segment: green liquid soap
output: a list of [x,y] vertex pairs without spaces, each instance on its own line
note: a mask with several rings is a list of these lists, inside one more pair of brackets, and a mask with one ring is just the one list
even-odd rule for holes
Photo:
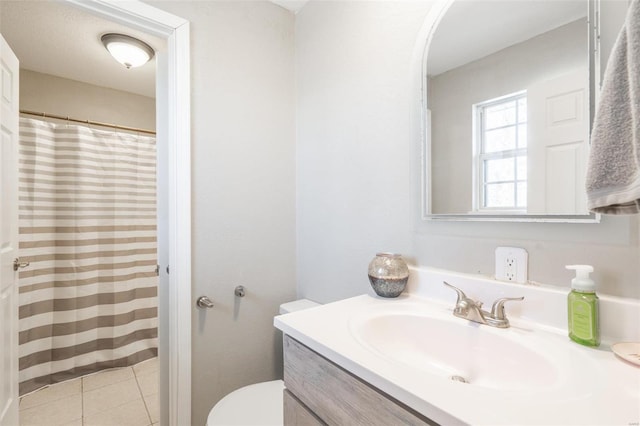
[[600,340],[598,310],[598,298],[595,292],[585,292],[573,289],[568,296],[568,329],[570,339],[580,344],[587,346],[596,347],[600,345]]
[[599,346],[600,342],[598,302],[598,298],[595,293],[595,282],[588,276],[594,270],[592,266],[588,265],[567,265],[565,268],[576,271],[576,276],[571,282],[572,291],[568,294],[568,332],[570,339],[582,345],[594,347]]

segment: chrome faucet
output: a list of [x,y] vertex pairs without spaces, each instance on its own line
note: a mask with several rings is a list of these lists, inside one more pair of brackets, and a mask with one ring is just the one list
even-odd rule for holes
[[455,316],[479,323],[499,328],[509,328],[509,322],[506,316],[504,308],[504,304],[509,301],[521,301],[525,297],[513,298],[502,298],[495,301],[492,306],[491,313],[482,309],[482,302],[477,302],[467,297],[463,291],[458,288],[443,281],[445,285],[453,289],[457,294],[457,301],[453,313]]

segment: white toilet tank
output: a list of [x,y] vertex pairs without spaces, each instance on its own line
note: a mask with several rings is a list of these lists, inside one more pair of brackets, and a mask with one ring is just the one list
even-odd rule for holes
[[[228,394],[212,408],[207,419],[207,426],[253,426],[257,425],[272,426],[283,426],[283,396],[284,384],[282,380],[269,381],[246,386]],[[280,314],[284,314],[311,308],[320,305],[305,298],[280,305]]]
[[319,306],[319,304],[310,300],[306,299],[300,299],[290,302],[284,303],[280,305],[280,311],[279,309],[280,314],[285,314],[297,311],[299,311]]

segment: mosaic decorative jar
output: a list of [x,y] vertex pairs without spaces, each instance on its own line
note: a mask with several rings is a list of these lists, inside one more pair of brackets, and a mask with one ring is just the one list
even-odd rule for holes
[[409,270],[407,265],[400,254],[386,253],[377,253],[375,258],[370,263],[368,269],[368,274],[370,282],[377,295],[389,298],[397,297],[405,290],[409,275]]

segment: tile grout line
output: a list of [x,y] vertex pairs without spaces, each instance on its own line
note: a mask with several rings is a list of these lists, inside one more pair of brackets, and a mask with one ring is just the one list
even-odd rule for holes
[[[73,382],[80,381],[81,387],[82,385],[81,377],[60,382],[49,384],[27,394],[19,397],[19,405],[18,409],[20,414],[27,411],[32,410],[39,409],[43,406],[50,404],[54,404],[59,403],[63,400],[82,393],[82,387],[81,388],[79,393],[72,392],[61,396],[59,392],[52,392],[58,389],[58,387],[71,384]],[[35,404],[27,407],[22,405],[25,400],[42,392],[48,392],[50,393],[49,397]]]
[[149,422],[147,426],[151,426],[152,425],[152,421],[150,412],[145,398],[142,391],[138,378],[138,374],[132,366],[133,373],[135,378],[138,389],[147,413],[148,418]]
[[85,421],[84,410],[84,377],[81,377],[81,421],[81,425],[84,426]]
[[[138,400],[136,399],[132,399],[121,404],[116,406],[110,407],[110,409],[99,412],[92,414],[92,416],[101,414],[107,412],[105,411],[116,409],[130,403],[130,402]],[[147,413],[149,421],[151,420],[148,410],[146,407],[146,403],[143,396],[141,392],[140,393],[140,397],[139,399],[142,399],[144,405],[145,403],[145,409]],[[148,426],[152,424],[153,423],[146,423],[146,424],[142,426]],[[139,384],[138,386],[137,381],[137,380],[136,378],[136,383],[140,392]],[[83,426],[84,424],[84,418],[83,420]],[[119,383],[123,383],[121,382],[116,382]]]
[[[84,419],[97,415],[102,414],[112,409],[118,408],[131,402],[139,399],[143,399],[140,390],[135,374],[135,372],[131,366],[119,368],[106,370],[90,376],[95,376],[117,370],[123,371],[128,370],[131,372],[132,377],[122,379],[93,388],[85,392],[83,386],[83,398],[85,393],[87,394],[95,392],[107,387],[112,386],[119,386],[133,379],[136,383],[136,387],[138,391],[139,398],[134,398],[115,406],[105,409],[103,409],[85,417],[83,416],[83,426],[85,423]],[[84,405],[83,408],[83,415],[85,414],[84,411]]]

